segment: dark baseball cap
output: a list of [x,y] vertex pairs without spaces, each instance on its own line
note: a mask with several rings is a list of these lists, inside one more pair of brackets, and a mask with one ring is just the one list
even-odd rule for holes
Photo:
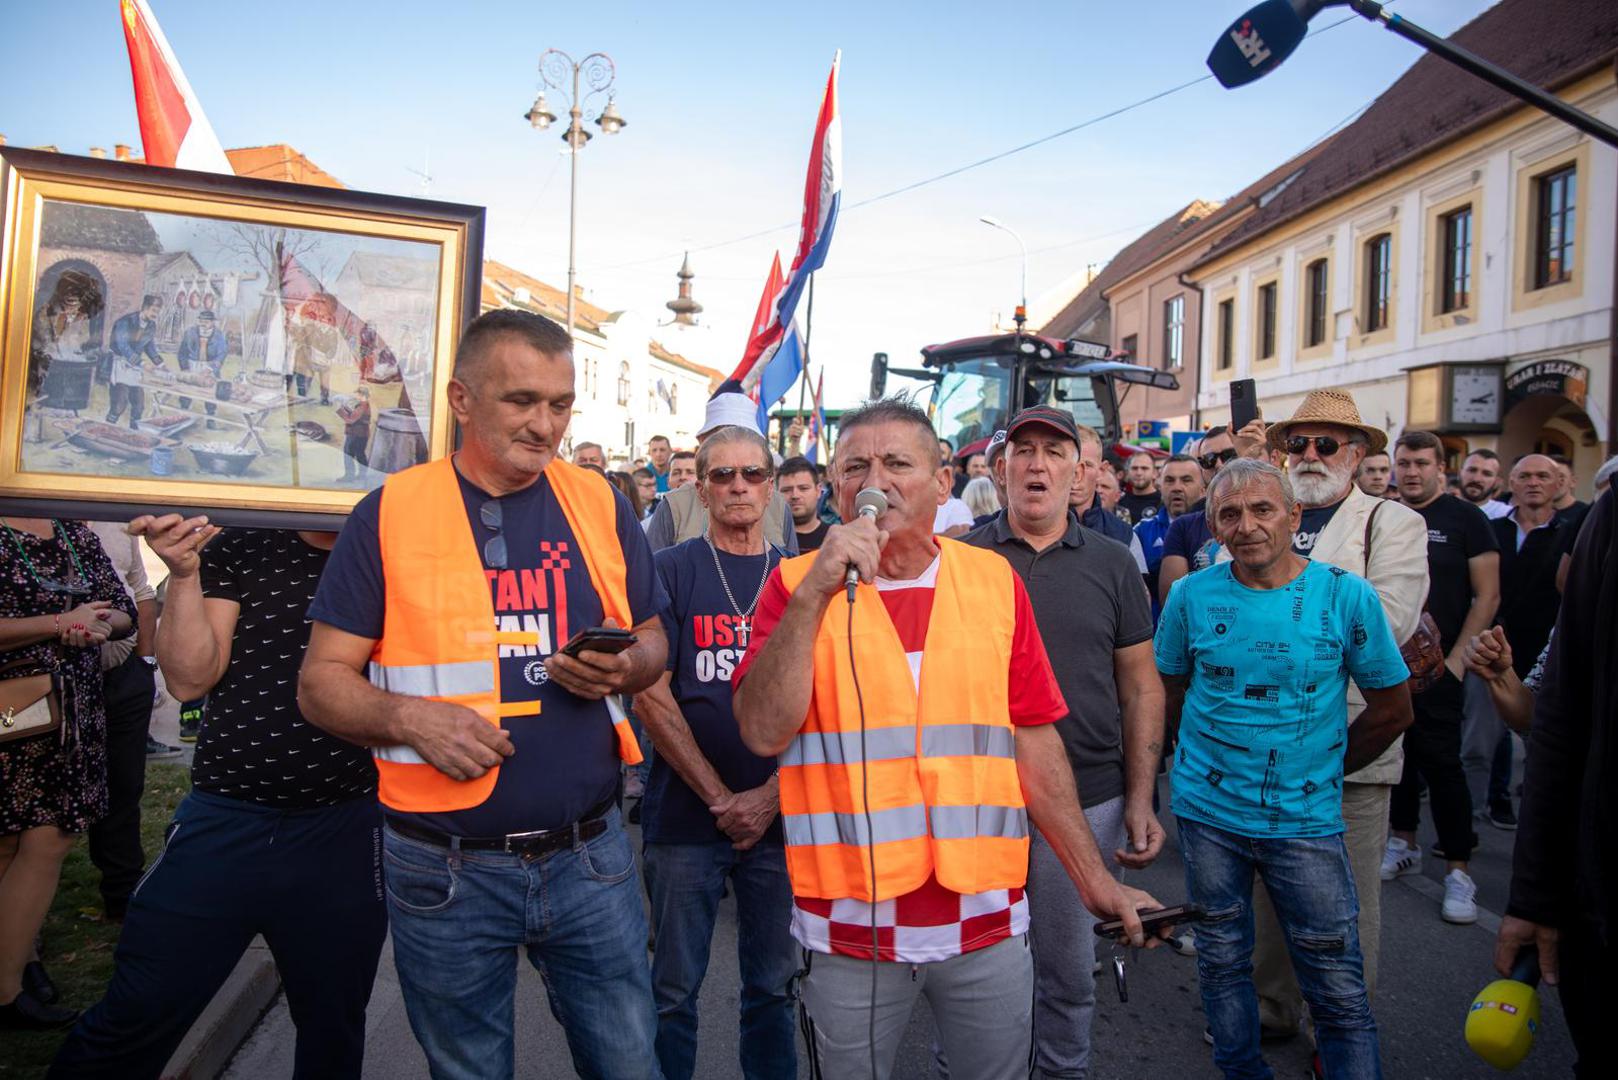
[[1005,431],[1007,440],[1012,440],[1020,429],[1032,424],[1039,424],[1052,428],[1076,444],[1080,441],[1078,430],[1071,412],[1045,405],[1036,405],[1021,410],[1012,418]]

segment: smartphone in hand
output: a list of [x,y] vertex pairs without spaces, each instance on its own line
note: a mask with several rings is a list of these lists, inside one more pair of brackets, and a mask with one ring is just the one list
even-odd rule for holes
[[588,651],[612,654],[620,653],[637,643],[638,639],[630,630],[614,627],[593,627],[581,631],[574,635],[559,651],[564,655],[575,658],[583,651]]

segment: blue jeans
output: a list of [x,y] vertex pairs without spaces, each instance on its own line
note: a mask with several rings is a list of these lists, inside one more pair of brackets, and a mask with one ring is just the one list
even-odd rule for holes
[[1316,838],[1258,839],[1245,837],[1182,817],[1178,819],[1189,897],[1209,913],[1196,927],[1197,959],[1202,1000],[1214,1042],[1213,1060],[1228,1080],[1268,1080],[1273,1074],[1260,1055],[1260,1020],[1252,973],[1254,930],[1252,899],[1255,873],[1261,878],[1276,911],[1304,1000],[1308,1002],[1325,1075],[1330,1080],[1381,1078],[1378,1038],[1367,995],[1357,929],[1358,903],[1346,849],[1341,835]]
[[658,1080],[654,1050],[655,1017],[646,952],[647,930],[632,852],[616,807],[606,815],[607,831],[590,840],[536,860],[499,852],[463,852],[416,841],[385,829],[384,858],[395,962],[411,1026],[437,1080],[512,1076],[516,949],[521,946],[544,978],[552,1010],[565,1031],[576,1072],[588,1080]]
[[652,979],[658,1014],[656,1049],[665,1080],[690,1080],[695,1068],[699,993],[708,963],[715,921],[727,877],[735,890],[738,922],[737,951],[741,978],[739,1055],[742,1074],[748,1080],[795,1080],[796,1068],[793,1004],[787,987],[797,968],[796,949],[789,930],[792,895],[781,844],[760,843],[740,853],[727,842],[690,844],[646,844],[644,857],[657,943],[652,962]]

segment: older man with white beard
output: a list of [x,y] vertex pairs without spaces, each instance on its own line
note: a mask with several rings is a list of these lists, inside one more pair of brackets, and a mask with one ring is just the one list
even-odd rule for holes
[[[1296,554],[1364,576],[1376,590],[1396,642],[1407,642],[1419,624],[1428,589],[1427,532],[1423,518],[1407,507],[1363,493],[1354,480],[1365,455],[1386,450],[1387,434],[1362,422],[1352,396],[1337,389],[1311,391],[1292,417],[1268,429],[1268,448],[1286,453],[1289,478],[1303,510],[1293,545]],[[1387,837],[1391,792],[1403,773],[1402,741],[1396,741],[1371,764],[1344,777],[1342,806],[1346,841],[1359,902],[1359,931],[1367,990],[1374,998],[1380,935],[1380,863]],[[1268,896],[1260,891],[1255,900],[1257,938],[1254,954],[1254,979],[1259,994],[1261,1021],[1267,1034],[1289,1036],[1297,1032],[1303,1003],[1285,943]],[[1349,723],[1366,708],[1364,696],[1351,684],[1345,701]],[[1286,652],[1287,642],[1277,642],[1277,651]]]

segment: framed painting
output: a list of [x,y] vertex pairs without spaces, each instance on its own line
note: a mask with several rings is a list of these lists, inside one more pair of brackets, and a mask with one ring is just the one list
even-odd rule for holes
[[330,529],[391,472],[449,453],[454,435],[445,397],[456,341],[479,301],[484,211],[476,207],[0,147],[0,505],[5,513],[120,520],[147,511],[203,510],[222,523]]

